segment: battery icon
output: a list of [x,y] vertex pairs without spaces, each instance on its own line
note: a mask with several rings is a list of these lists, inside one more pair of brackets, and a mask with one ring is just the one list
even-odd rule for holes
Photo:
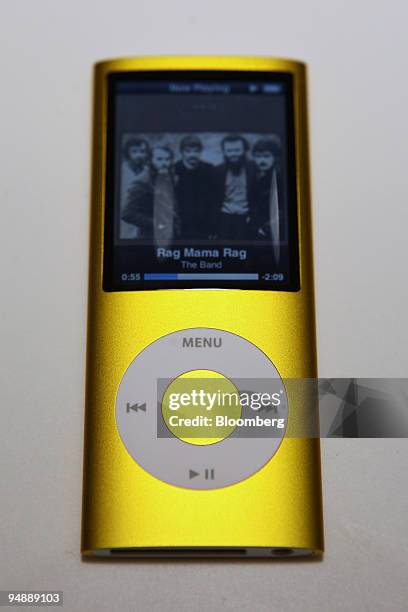
[[281,84],[275,83],[268,83],[263,86],[263,92],[269,94],[273,94],[280,93],[282,90]]

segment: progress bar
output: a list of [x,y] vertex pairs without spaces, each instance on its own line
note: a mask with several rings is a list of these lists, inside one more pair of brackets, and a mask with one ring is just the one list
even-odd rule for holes
[[196,280],[240,280],[259,280],[259,273],[144,273],[144,280],[151,281],[173,281]]

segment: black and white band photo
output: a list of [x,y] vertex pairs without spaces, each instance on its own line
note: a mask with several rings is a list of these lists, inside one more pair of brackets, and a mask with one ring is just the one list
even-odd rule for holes
[[221,241],[264,241],[278,249],[285,240],[287,231],[285,198],[282,173],[282,150],[280,138],[275,134],[206,133],[174,134],[153,133],[147,134],[126,134],[122,137],[120,195],[120,212],[119,239],[129,244],[145,241],[158,246],[167,246],[176,241],[190,242]]

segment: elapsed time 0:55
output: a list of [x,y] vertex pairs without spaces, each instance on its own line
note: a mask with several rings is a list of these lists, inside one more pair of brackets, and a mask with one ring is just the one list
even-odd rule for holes
[[133,272],[131,273],[123,273],[121,276],[121,280],[123,281],[127,281],[131,282],[140,281],[141,279],[141,273]]

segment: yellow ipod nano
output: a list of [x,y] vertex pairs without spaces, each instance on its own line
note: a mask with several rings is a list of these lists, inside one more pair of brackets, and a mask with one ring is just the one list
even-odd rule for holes
[[82,541],[82,553],[89,556],[268,556],[319,555],[323,548],[319,436],[290,435],[291,425],[299,419],[315,419],[317,405],[301,406],[287,382],[317,377],[306,96],[306,69],[302,63],[281,59],[230,57],[161,57],[112,60],[95,65],[92,201]]

